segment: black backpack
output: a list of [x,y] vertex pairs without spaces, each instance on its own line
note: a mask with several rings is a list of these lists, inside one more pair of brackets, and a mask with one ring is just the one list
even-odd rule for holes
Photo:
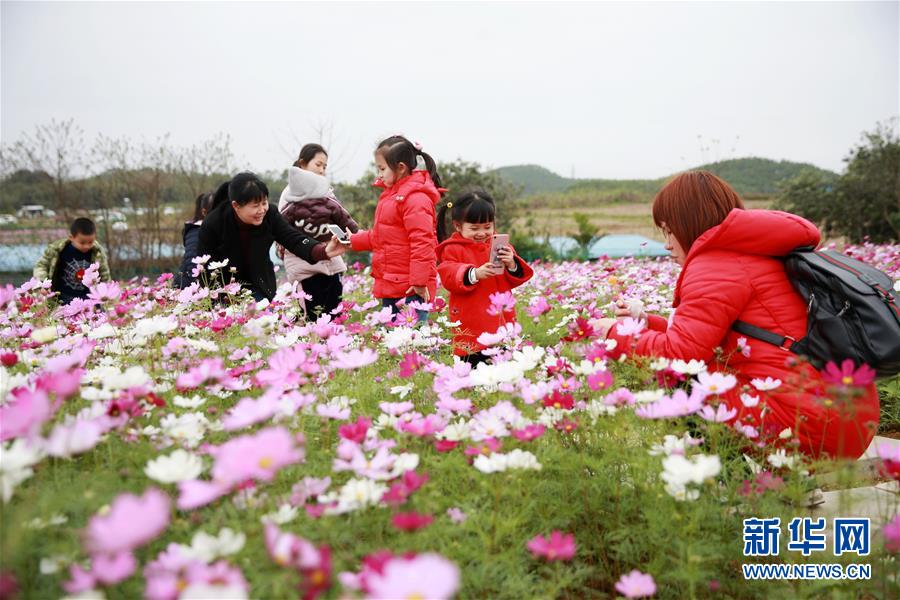
[[778,346],[788,351],[807,357],[815,367],[820,369],[831,360],[839,365],[846,359],[852,359],[856,365],[867,364],[876,371],[878,377],[887,377],[900,373],[900,296],[893,290],[893,281],[887,274],[864,263],[833,251],[802,247],[794,250],[783,259],[787,276],[796,290],[808,302],[808,323],[806,336],[799,340],[777,334],[742,321],[736,321],[731,328],[737,332]]

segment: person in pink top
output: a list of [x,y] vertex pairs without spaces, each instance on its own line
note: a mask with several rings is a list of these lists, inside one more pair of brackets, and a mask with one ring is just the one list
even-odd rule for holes
[[[349,236],[352,248],[356,252],[367,251],[372,252],[371,275],[374,279],[373,295],[397,313],[400,301],[430,303],[435,297],[437,282],[436,251],[436,205],[444,193],[434,160],[419,147],[400,135],[390,137],[379,143],[375,151],[375,162],[379,175],[374,185],[383,189],[377,205],[372,228]],[[428,310],[417,309],[419,321],[427,320]]]

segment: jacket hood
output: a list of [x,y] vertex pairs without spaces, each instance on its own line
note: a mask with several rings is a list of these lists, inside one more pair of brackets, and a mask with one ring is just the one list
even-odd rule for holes
[[686,258],[685,265],[696,255],[709,250],[725,250],[747,254],[776,257],[784,256],[796,248],[803,246],[817,246],[820,240],[820,234],[815,225],[799,216],[784,212],[772,210],[751,210],[733,209],[721,224],[708,230],[695,241]]
[[416,170],[409,175],[396,182],[388,189],[380,177],[374,181],[372,186],[385,189],[381,197],[392,197],[398,201],[402,201],[409,195],[415,193],[423,193],[430,197],[435,205],[441,200],[441,194],[447,191],[445,188],[437,188],[433,181],[429,172],[425,170]]
[[478,242],[462,237],[458,232],[454,232],[451,236],[442,242],[437,246],[436,251],[438,261],[442,260],[442,255],[445,249],[453,245],[466,246],[483,246],[489,244],[486,242]]
[[786,255],[796,248],[806,246],[816,247],[820,240],[820,234],[815,225],[799,216],[780,211],[770,210],[733,209],[722,223],[708,230],[699,237],[690,248],[679,276],[674,295],[673,306],[678,307],[681,299],[681,287],[686,270],[694,258],[708,251],[722,250],[751,255],[770,257],[780,257]]
[[287,202],[298,202],[309,199],[325,197],[329,195],[331,188],[329,181],[324,177],[313,172],[293,166],[288,169],[288,182],[287,195],[283,198]]

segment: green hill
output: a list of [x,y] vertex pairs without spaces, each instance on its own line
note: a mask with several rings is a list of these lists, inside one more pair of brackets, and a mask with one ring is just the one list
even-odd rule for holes
[[[671,175],[654,179],[632,180],[600,179],[568,179],[538,165],[519,165],[497,168],[495,172],[509,181],[522,187],[524,195],[528,195],[577,191],[593,191],[637,194],[643,196],[654,194]],[[777,193],[780,184],[808,170],[829,178],[837,177],[836,173],[822,169],[810,164],[749,157],[722,161],[695,167],[713,172],[727,181],[742,195],[755,196],[769,196]]]

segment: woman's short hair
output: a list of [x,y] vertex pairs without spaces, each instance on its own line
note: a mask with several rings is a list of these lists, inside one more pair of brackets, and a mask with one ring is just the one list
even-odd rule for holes
[[733,209],[744,209],[743,202],[731,186],[719,177],[707,171],[689,171],[676,176],[657,193],[652,206],[652,215],[656,226],[662,228],[663,224],[675,237],[686,254],[696,239],[709,229],[722,223]]

